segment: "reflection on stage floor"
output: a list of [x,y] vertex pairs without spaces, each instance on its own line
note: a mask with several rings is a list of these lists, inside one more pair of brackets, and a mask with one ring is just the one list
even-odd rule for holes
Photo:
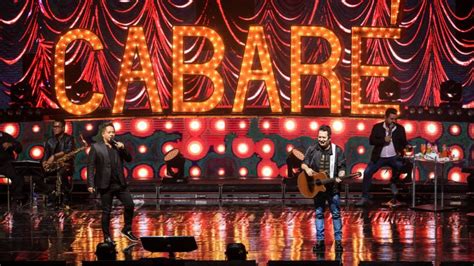
[[[412,211],[406,208],[393,210],[386,208],[372,208],[367,210],[351,207],[343,207],[343,242],[344,250],[341,255],[334,252],[332,224],[330,214],[326,212],[326,253],[314,254],[312,250],[315,241],[314,212],[311,206],[298,206],[292,207],[282,206],[229,206],[225,207],[213,206],[172,206],[159,209],[147,206],[142,207],[136,211],[133,230],[138,236],[195,236],[199,248],[193,252],[176,254],[179,258],[202,260],[225,260],[225,248],[227,243],[238,242],[243,243],[249,252],[248,259],[255,260],[261,265],[266,265],[267,260],[329,260],[342,259],[343,265],[357,265],[359,261],[433,261],[474,260],[474,250],[472,246],[474,242],[473,227],[469,222],[465,212],[452,212],[440,213]],[[70,212],[48,210],[43,208],[22,210],[5,214],[6,208],[2,208],[0,239],[0,260],[63,260],[75,264],[84,260],[96,260],[95,251],[96,245],[103,240],[100,225],[101,212],[98,208],[88,209],[75,204]],[[132,260],[167,256],[163,253],[151,253],[144,250],[140,244],[130,246],[131,242],[119,235],[123,224],[122,209],[117,207],[113,212],[112,226],[113,237],[116,242],[118,253],[117,260]]]

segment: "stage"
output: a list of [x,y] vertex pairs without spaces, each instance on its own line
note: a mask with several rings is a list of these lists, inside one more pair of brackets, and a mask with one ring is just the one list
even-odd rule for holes
[[[258,265],[266,265],[268,260],[334,260],[341,259],[344,265],[357,265],[361,261],[433,261],[437,263],[444,261],[474,261],[474,253],[472,243],[474,242],[473,227],[464,211],[438,213],[413,211],[405,207],[394,209],[384,208],[378,202],[366,209],[350,206],[343,206],[343,242],[344,250],[341,255],[334,252],[332,227],[330,215],[326,212],[326,253],[314,254],[312,248],[315,242],[314,211],[311,205],[290,206],[281,204],[258,206],[162,206],[158,209],[150,204],[137,208],[133,231],[140,236],[195,236],[198,247],[197,251],[186,253],[178,253],[177,257],[182,259],[205,260],[225,260],[225,248],[227,243],[238,242],[243,243],[248,251],[248,259],[257,261]],[[6,207],[2,205],[0,241],[0,260],[58,260],[79,265],[81,261],[96,260],[95,251],[96,245],[103,240],[100,225],[100,211],[94,202],[81,201],[74,204],[69,212],[50,210],[40,206],[4,213]],[[144,250],[140,244],[129,247],[132,243],[120,235],[120,230],[123,224],[121,208],[116,208],[113,213],[112,226],[113,237],[117,245],[117,260],[137,260],[141,258],[155,258],[167,256],[163,253],[152,253]]]

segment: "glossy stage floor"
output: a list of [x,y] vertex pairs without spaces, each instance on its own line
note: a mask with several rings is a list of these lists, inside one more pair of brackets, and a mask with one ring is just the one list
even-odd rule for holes
[[[154,206],[143,206],[137,209],[133,230],[138,236],[195,236],[199,249],[193,252],[177,254],[179,258],[202,260],[225,260],[225,247],[227,243],[241,242],[248,248],[248,259],[257,261],[259,265],[266,265],[267,260],[330,260],[341,259],[344,265],[357,265],[361,261],[432,261],[436,263],[443,261],[474,261],[474,226],[469,224],[467,213],[458,211],[439,213],[414,211],[407,208],[389,209],[376,204],[370,208],[365,209],[348,206],[343,207],[343,242],[344,250],[341,255],[334,252],[332,227],[330,215],[326,212],[326,252],[322,254],[314,254],[312,250],[315,241],[314,212],[311,205],[299,206],[278,205],[254,206],[162,206],[158,209]],[[97,244],[103,240],[100,225],[100,212],[96,204],[74,204],[69,212],[49,210],[42,207],[26,209],[3,214],[1,218],[0,243],[0,260],[64,260],[69,263],[79,265],[82,260],[96,260],[95,249]],[[122,208],[116,207],[112,221],[113,237],[117,244],[118,260],[133,260],[144,258],[162,257],[167,254],[146,252],[140,244],[126,248],[132,243],[120,235],[120,230],[123,224]],[[6,210],[2,204],[2,211]]]

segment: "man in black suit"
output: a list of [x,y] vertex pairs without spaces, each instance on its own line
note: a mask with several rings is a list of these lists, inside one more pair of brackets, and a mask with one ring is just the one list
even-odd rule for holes
[[397,190],[395,183],[403,166],[402,158],[403,150],[407,145],[406,135],[404,127],[396,122],[397,118],[397,110],[393,108],[388,108],[385,113],[385,118],[384,122],[375,124],[372,129],[369,141],[374,147],[372,151],[370,162],[364,172],[362,194],[362,199],[355,204],[358,206],[363,206],[370,203],[369,196],[369,192],[372,181],[373,174],[382,167],[388,166],[392,168],[391,188],[393,193],[396,194]]
[[110,225],[110,215],[112,207],[113,197],[115,196],[121,201],[124,206],[124,216],[125,224],[121,233],[131,241],[138,241],[138,239],[132,232],[132,222],[134,214],[134,204],[123,173],[123,160],[130,162],[132,158],[122,142],[114,141],[115,133],[115,129],[113,123],[105,123],[100,127],[97,142],[92,145],[88,156],[87,173],[88,191],[93,194],[96,190],[100,194],[102,209],[102,217],[101,221],[105,242],[113,243],[109,229]]
[[22,151],[22,146],[14,137],[9,134],[5,132],[0,131],[0,174],[10,179],[12,183],[13,199],[16,200],[19,205],[25,203],[27,199],[23,191],[24,180],[22,176],[18,175],[15,169],[12,164],[15,159],[15,153],[17,154]]

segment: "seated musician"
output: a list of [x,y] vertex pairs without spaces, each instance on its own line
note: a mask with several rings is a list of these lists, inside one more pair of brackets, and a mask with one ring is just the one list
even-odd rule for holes
[[26,203],[27,199],[25,194],[23,190],[24,181],[23,177],[18,174],[12,164],[15,159],[15,153],[17,154],[22,151],[22,145],[9,134],[5,132],[0,131],[0,174],[5,176],[10,179],[12,183],[13,199],[20,205]]
[[65,133],[65,121],[57,119],[53,121],[53,125],[52,130],[54,135],[47,140],[44,145],[44,157],[43,166],[48,173],[60,177],[61,183],[57,183],[53,194],[60,198],[56,202],[60,203],[62,198],[62,202],[68,209],[71,198],[72,184],[72,178],[74,171],[74,158],[60,165],[56,165],[55,162],[66,154],[72,152],[75,148],[74,138],[68,134]]
[[326,125],[322,125],[319,129],[317,142],[309,147],[305,154],[304,160],[301,168],[305,171],[308,176],[312,176],[317,172],[325,172],[329,178],[335,178],[336,183],[326,184],[326,192],[319,192],[314,199],[315,212],[316,216],[316,236],[317,240],[316,244],[313,248],[313,252],[320,252],[325,250],[324,233],[324,212],[326,201],[328,202],[332,216],[334,230],[335,250],[340,253],[343,249],[342,244],[342,222],[340,210],[340,185],[341,179],[345,174],[345,157],[342,149],[338,146],[331,143],[331,128]]

